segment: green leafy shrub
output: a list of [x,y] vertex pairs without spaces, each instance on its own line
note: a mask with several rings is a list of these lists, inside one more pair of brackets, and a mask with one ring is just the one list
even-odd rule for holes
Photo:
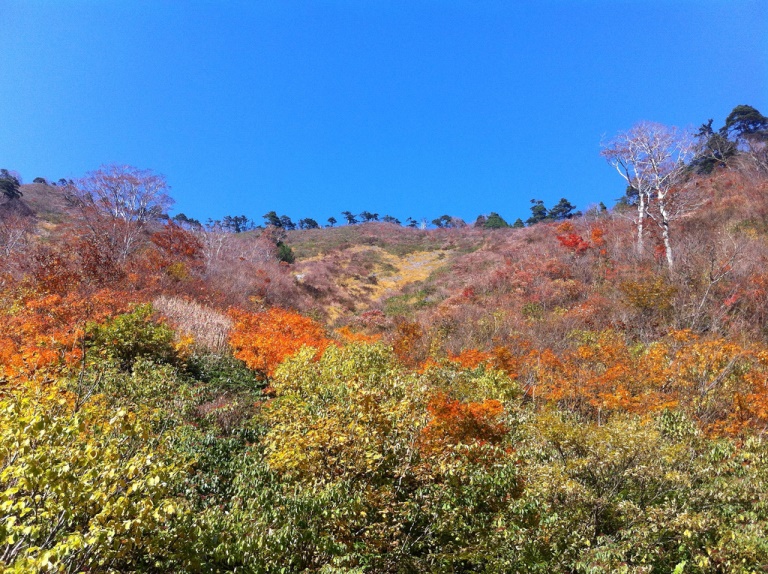
[[175,363],[179,358],[174,343],[174,331],[167,326],[152,321],[153,307],[149,304],[136,306],[132,312],[118,316],[102,324],[90,324],[87,329],[88,348],[99,357],[115,364],[122,370],[130,370],[135,361],[140,358],[148,358],[160,363]]

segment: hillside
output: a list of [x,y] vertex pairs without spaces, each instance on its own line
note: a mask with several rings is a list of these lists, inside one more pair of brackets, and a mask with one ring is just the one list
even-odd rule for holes
[[[75,200],[66,200],[60,188],[39,184],[20,186],[22,196],[0,204],[0,445],[0,563],[17,571],[252,572],[756,572],[768,565],[768,445],[763,441],[768,415],[768,171],[744,150],[721,165],[697,172],[689,165],[673,191],[667,227],[660,225],[659,192],[648,193],[647,226],[638,226],[638,200],[513,228],[454,227],[424,230],[377,222],[320,229],[287,230],[274,226],[241,232],[168,220],[166,187],[153,173],[114,165],[72,188]],[[147,194],[110,203],[104,187],[129,181]]]

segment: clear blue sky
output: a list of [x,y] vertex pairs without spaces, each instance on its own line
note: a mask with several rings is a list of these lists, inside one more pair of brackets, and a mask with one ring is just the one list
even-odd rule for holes
[[499,211],[508,221],[529,216],[529,199],[540,198],[549,206],[565,196],[582,209],[601,200],[610,205],[623,192],[621,181],[599,155],[601,140],[644,120],[694,127],[713,117],[718,128],[735,104],[751,104],[768,116],[768,3],[764,0],[573,1],[393,0],[211,1],[0,0],[0,166],[20,172],[24,180],[76,178],[104,163],[126,163],[165,174],[172,188],[175,210],[200,219],[245,214],[260,224],[266,211],[324,221],[346,209],[430,220],[445,213],[472,221],[478,214]]

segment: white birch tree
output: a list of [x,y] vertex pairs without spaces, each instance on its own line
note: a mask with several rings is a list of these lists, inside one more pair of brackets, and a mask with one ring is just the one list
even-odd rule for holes
[[690,131],[651,122],[640,122],[628,131],[619,134],[605,145],[601,153],[638,196],[635,223],[637,228],[636,245],[639,252],[643,252],[646,217],[657,223],[661,231],[667,264],[670,270],[674,267],[674,261],[670,225],[673,220],[693,210],[693,202],[683,201],[681,195],[685,191],[682,186],[687,172],[686,167],[694,152],[695,138]]

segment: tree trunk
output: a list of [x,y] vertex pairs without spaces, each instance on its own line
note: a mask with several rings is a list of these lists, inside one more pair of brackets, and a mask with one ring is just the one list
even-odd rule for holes
[[673,256],[670,237],[670,221],[669,214],[666,208],[664,197],[660,195],[659,198],[659,212],[661,216],[661,222],[662,236],[665,249],[665,254],[669,270],[672,271],[674,264]]
[[638,192],[638,206],[637,229],[637,234],[636,249],[639,254],[643,253],[644,227],[644,220],[646,213],[646,204],[644,192]]

